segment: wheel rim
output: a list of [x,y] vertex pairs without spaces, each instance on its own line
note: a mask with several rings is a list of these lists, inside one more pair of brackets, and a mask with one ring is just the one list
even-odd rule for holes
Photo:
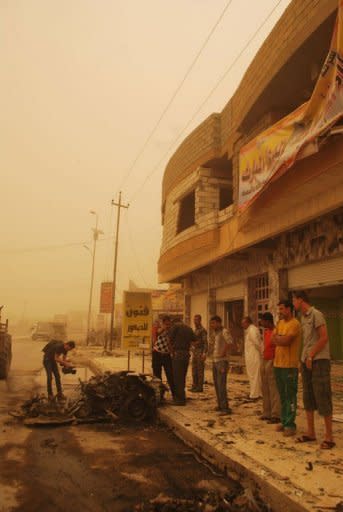
[[132,418],[136,420],[140,420],[144,418],[146,415],[147,409],[147,405],[145,399],[141,396],[137,396],[128,403],[127,409],[128,415]]

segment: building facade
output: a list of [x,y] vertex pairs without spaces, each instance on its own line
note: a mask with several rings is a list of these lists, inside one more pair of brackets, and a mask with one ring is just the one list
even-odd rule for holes
[[159,262],[159,281],[183,283],[185,295],[185,318],[189,323],[194,313],[201,313],[206,325],[210,315],[219,314],[231,329],[237,341],[242,343],[243,335],[240,325],[243,314],[249,314],[256,321],[266,309],[276,314],[279,298],[287,298],[291,290],[308,289],[313,304],[321,308],[327,316],[332,354],[335,359],[343,359],[343,129],[342,120],[316,141],[316,150],[306,153],[285,172],[271,182],[248,208],[239,209],[240,168],[239,161],[241,149],[256,137],[310,99],[328,53],[337,15],[338,0],[293,0],[253,60],[236,92],[221,113],[212,114],[185,139],[169,161],[164,174],[162,194],[163,237]]

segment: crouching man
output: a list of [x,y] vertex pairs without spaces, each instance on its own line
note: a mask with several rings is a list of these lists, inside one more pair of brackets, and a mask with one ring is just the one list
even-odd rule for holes
[[42,350],[44,354],[43,359],[43,363],[47,376],[47,385],[48,399],[52,400],[54,397],[52,389],[52,378],[54,375],[57,392],[57,398],[62,401],[65,398],[63,394],[58,364],[65,367],[70,367],[74,366],[70,362],[66,360],[66,356],[69,351],[75,348],[75,342],[73,341],[64,342],[55,340],[51,340]]

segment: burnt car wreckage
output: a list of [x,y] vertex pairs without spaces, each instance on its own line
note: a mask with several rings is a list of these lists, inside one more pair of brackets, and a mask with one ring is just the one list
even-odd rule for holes
[[149,375],[126,371],[108,372],[91,377],[88,381],[80,381],[75,398],[60,402],[56,400],[50,401],[43,395],[37,395],[23,403],[20,410],[10,414],[15,417],[23,419],[25,425],[51,425],[107,421],[111,419],[118,419],[131,422],[140,422],[152,419],[155,417],[157,407],[163,400],[164,393],[167,389],[160,380]]

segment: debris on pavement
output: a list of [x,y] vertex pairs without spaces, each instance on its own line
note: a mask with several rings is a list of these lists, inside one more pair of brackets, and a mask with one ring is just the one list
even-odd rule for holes
[[149,375],[126,371],[112,372],[107,371],[103,374],[94,376],[87,381],[80,381],[77,398],[67,400],[49,400],[43,395],[37,395],[23,403],[20,410],[9,413],[13,416],[23,420],[25,425],[31,426],[38,425],[66,425],[74,423],[80,423],[108,421],[118,418],[127,421],[140,422],[154,418],[157,407],[163,400],[164,393],[167,389],[160,380]]
[[175,511],[185,512],[271,512],[270,507],[263,502],[250,488],[244,489],[238,487],[226,494],[222,494],[215,492],[207,492],[202,495],[197,496],[192,499],[186,498],[173,498],[161,494],[148,502],[142,503],[136,506],[134,512],[177,512]]

